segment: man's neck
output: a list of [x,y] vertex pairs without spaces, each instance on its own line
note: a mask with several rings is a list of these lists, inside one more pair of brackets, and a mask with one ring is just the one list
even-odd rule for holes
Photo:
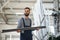
[[27,19],[30,17],[26,16],[24,17]]

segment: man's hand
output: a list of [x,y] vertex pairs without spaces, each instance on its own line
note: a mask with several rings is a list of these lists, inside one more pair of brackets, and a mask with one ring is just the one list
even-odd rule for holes
[[35,29],[38,31],[39,31],[39,28]]
[[21,30],[17,30],[18,33],[22,31]]

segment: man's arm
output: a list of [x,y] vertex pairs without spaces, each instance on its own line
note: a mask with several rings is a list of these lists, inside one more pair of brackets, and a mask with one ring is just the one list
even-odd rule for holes
[[[16,27],[19,28],[17,29],[22,28],[23,24],[22,17],[18,22],[18,26]],[[16,32],[21,32],[21,30],[16,30],[18,31]]]

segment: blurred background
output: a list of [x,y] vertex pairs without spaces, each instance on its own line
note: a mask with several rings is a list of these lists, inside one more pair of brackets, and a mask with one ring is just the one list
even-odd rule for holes
[[[32,23],[35,23],[37,27],[39,23],[40,25],[42,24],[42,25],[45,25],[47,27],[46,29],[42,29],[42,30],[40,29],[40,31],[38,32],[38,35],[36,34],[37,32],[36,30],[33,33],[35,33],[35,35],[33,36],[33,40],[48,40],[50,36],[50,35],[53,35],[53,34],[51,34],[51,32],[50,31],[53,30],[53,32],[52,33],[54,33],[55,37],[56,37],[60,35],[59,32],[60,32],[60,29],[59,29],[60,28],[60,0],[0,0],[0,40],[19,40],[20,37],[20,34],[16,32],[7,32],[7,33],[1,33],[1,32],[3,29],[14,29],[17,28],[18,20],[19,19],[24,16],[24,9],[25,7],[30,7],[31,8],[31,13],[29,17],[32,19]],[[40,23],[41,20],[45,21],[43,23]],[[50,28],[51,27],[51,29],[50,30],[48,28]],[[44,12],[40,11],[43,10]],[[36,13],[35,13],[35,10],[36,10]],[[38,15],[35,15],[35,14],[38,14]],[[38,17],[40,15],[40,17]],[[38,18],[36,18],[37,16]],[[38,22],[38,24],[36,24]],[[32,26],[34,26],[33,24]],[[47,30],[49,30],[48,32]],[[56,34],[58,34],[57,36]],[[42,5],[44,5],[42,6]],[[43,8],[41,9],[41,8]],[[44,18],[44,17],[46,17]],[[46,19],[44,20],[44,19]],[[36,8],[36,9],[35,8]],[[45,15],[45,16],[44,16]],[[39,36],[40,35],[40,36]],[[36,37],[37,36],[37,37]]]

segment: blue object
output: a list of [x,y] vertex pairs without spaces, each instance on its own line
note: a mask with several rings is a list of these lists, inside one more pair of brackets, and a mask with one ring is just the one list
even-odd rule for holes
[[[20,40],[32,40],[32,31],[30,30],[25,30],[24,33],[19,34],[22,36],[20,36]],[[24,26],[25,27],[31,27],[31,18],[30,21],[30,25],[29,26],[25,25],[25,23],[24,18],[22,18]]]

